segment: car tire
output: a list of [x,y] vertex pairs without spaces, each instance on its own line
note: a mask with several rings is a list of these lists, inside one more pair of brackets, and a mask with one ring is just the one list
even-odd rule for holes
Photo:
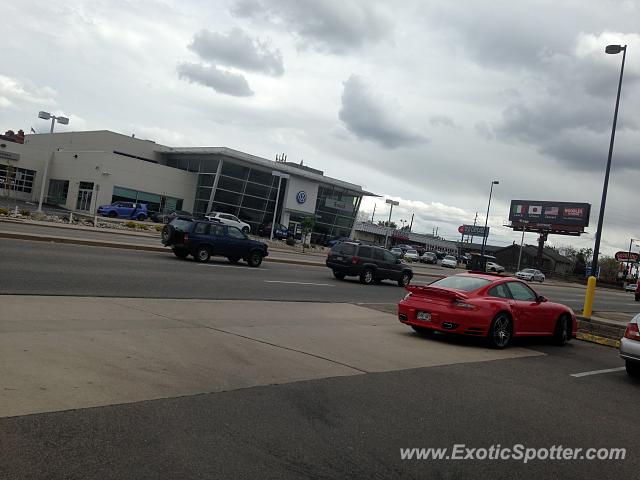
[[172,249],[172,250],[174,254],[177,258],[184,259],[189,255],[189,251],[187,249],[177,248]]
[[199,246],[196,250],[193,256],[194,256],[194,260],[199,263],[205,263],[209,261],[211,256],[211,252],[207,246]]
[[554,332],[553,339],[553,343],[558,346],[562,346],[566,345],[569,341],[571,337],[570,328],[570,321],[566,315],[562,315],[558,320],[555,327]]
[[335,278],[339,280],[343,280],[344,279],[346,275],[344,273],[334,270],[333,269],[333,274]]
[[174,229],[172,225],[165,225],[162,230],[161,233],[161,240],[164,245],[168,245],[170,243],[174,233]]
[[397,282],[399,287],[404,287],[408,285],[410,283],[411,279],[411,275],[407,272],[403,272],[401,277]]
[[249,234],[250,230],[248,226],[247,228],[246,226],[242,228],[242,232],[246,234]]
[[359,277],[360,283],[367,285],[371,285],[374,281],[374,272],[372,269],[368,268],[361,273]]
[[259,251],[257,250],[253,250],[255,251],[250,252],[249,256],[247,260],[248,265],[255,268],[260,266],[262,262],[263,258],[263,254]]
[[490,347],[496,349],[503,349],[507,347],[511,340],[512,334],[512,322],[510,317],[505,313],[499,313],[493,320],[490,327],[487,339]]
[[144,214],[140,214],[135,218],[139,221],[144,221],[146,217]]
[[629,376],[635,378],[640,378],[640,362],[631,361],[626,359],[625,364],[625,368],[628,375]]
[[228,261],[232,264],[236,264],[240,261],[240,257],[227,257]]
[[111,218],[116,218],[118,216],[116,212],[115,211],[111,211],[108,213],[108,217]]
[[433,336],[436,332],[432,329],[428,328],[419,326],[411,325],[411,328],[418,334],[422,336]]

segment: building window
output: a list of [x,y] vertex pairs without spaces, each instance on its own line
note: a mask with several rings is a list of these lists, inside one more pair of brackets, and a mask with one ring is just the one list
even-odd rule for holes
[[112,203],[118,201],[128,201],[136,203],[145,203],[149,212],[168,212],[176,210],[181,210],[183,206],[183,199],[175,198],[152,193],[139,191],[122,187],[116,186],[113,188]]
[[32,192],[33,183],[36,172],[33,170],[13,167],[15,166],[0,165],[0,188],[2,188],[19,192],[30,193]]
[[49,184],[48,193],[45,202],[50,205],[57,205],[55,206],[65,205],[67,200],[69,184],[68,180],[49,179]]

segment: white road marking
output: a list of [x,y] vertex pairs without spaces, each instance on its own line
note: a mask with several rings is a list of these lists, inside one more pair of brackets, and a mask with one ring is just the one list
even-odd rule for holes
[[577,377],[575,378],[581,377],[600,374],[617,372],[620,371],[625,370],[625,367],[618,367],[616,368],[615,368],[599,370],[584,372],[573,374],[570,375],[573,377]]
[[292,284],[303,285],[324,286],[328,286],[332,287],[336,285],[321,283],[302,282],[290,281],[268,280],[264,280],[264,282],[269,283],[273,283]]

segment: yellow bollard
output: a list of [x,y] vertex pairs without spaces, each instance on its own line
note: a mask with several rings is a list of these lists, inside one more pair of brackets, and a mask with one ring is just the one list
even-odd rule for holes
[[592,310],[595,293],[596,281],[596,277],[590,276],[588,279],[587,287],[585,295],[583,314],[584,317],[590,318],[592,314]]

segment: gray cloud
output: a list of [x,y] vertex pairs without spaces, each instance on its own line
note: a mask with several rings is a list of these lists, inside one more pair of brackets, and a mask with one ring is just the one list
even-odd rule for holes
[[230,10],[235,16],[257,20],[266,19],[275,26],[283,26],[297,37],[301,46],[338,54],[342,54],[370,43],[375,43],[386,37],[392,28],[393,20],[376,2],[365,0],[238,0]]
[[241,28],[234,28],[227,33],[214,32],[204,29],[195,34],[189,48],[204,60],[215,64],[235,67],[243,70],[258,72],[273,76],[282,76],[284,72],[283,60],[281,52],[271,46],[269,42],[250,38]]
[[429,119],[430,123],[434,126],[441,126],[453,128],[460,128],[460,126],[455,123],[452,117],[442,114],[432,115]]
[[425,137],[399,125],[379,103],[369,91],[368,87],[359,77],[352,75],[344,84],[344,88],[342,96],[342,106],[339,112],[339,117],[348,129],[360,139],[373,141],[388,149],[413,146],[428,141]]
[[242,97],[245,96],[252,96],[254,93],[249,86],[247,81],[243,75],[225,71],[220,69],[216,66],[208,66],[197,63],[180,63],[177,68],[179,76],[195,83],[212,88],[218,92],[229,95]]

